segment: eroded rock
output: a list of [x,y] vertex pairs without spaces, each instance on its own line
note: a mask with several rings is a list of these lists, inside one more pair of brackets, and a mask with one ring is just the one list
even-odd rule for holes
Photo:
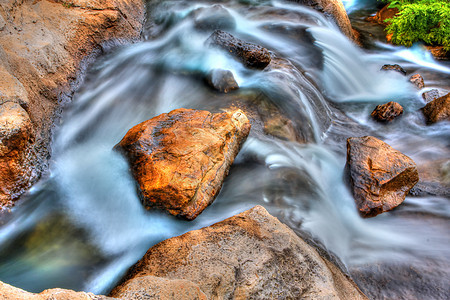
[[391,210],[401,204],[404,200],[410,189],[418,182],[419,178],[416,165],[413,160],[396,150],[377,138],[370,136],[355,138],[349,138],[347,141],[347,163],[346,167],[353,195],[358,209],[361,215],[365,217],[372,217],[384,212]]
[[353,282],[347,277],[333,264],[320,256],[317,251],[296,235],[293,231],[273,217],[261,205],[206,228],[189,232],[181,236],[166,240],[152,247],[140,261],[130,269],[123,284],[114,289],[110,296],[120,296],[123,288],[146,276],[157,276],[169,279],[188,280],[199,286],[209,299],[366,299]]
[[377,105],[376,107],[371,114],[372,117],[376,120],[382,122],[389,122],[393,120],[395,118],[403,114],[403,108],[400,104],[396,102],[391,101],[387,103],[382,105]]
[[221,113],[217,113],[188,109],[177,109],[167,114],[163,114],[137,125],[130,130],[116,147],[127,156],[134,177],[138,183],[145,208],[162,208],[171,214],[191,220],[196,218],[208,205],[212,203],[220,190],[224,179],[229,169],[250,131],[250,123],[242,111],[238,110]]
[[423,77],[419,74],[415,74],[410,77],[409,81],[413,84],[419,89],[421,89],[425,87],[424,81]]
[[249,43],[239,39],[224,31],[220,30],[215,30],[206,42],[208,45],[218,47],[226,51],[241,61],[246,67],[260,69],[264,69],[270,63],[271,59],[270,53],[267,49],[255,44]]
[[446,120],[450,122],[450,92],[448,94],[442,97],[436,99],[430,102],[424,107],[423,106],[422,111],[426,119],[427,124],[432,124],[437,122]]
[[406,72],[400,65],[396,64],[392,65],[388,64],[382,66],[381,70],[386,71],[396,71],[405,76],[406,76]]
[[436,89],[432,89],[423,93],[422,94],[422,98],[426,101],[424,102],[428,103],[438,98],[439,98],[439,91]]
[[239,87],[238,83],[236,81],[232,72],[228,70],[218,69],[213,69],[213,70],[209,72],[206,78],[206,82],[212,87],[217,90],[224,93],[228,93],[230,91],[238,89]]

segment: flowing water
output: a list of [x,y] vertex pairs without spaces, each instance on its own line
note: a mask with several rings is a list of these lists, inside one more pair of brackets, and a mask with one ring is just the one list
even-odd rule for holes
[[[438,87],[442,94],[449,91],[450,68],[448,64],[437,63],[419,47],[407,49],[377,43],[374,50],[361,50],[340,33],[335,24],[314,10],[291,2],[273,1],[217,1],[228,13],[222,18],[213,17],[236,37],[268,47],[276,63],[262,71],[247,69],[223,51],[206,47],[205,41],[213,31],[198,25],[217,11],[213,1],[151,1],[142,41],[135,44],[116,47],[93,64],[85,81],[68,106],[55,134],[50,174],[29,191],[0,228],[0,280],[37,293],[47,288],[60,287],[106,294],[130,266],[143,256],[149,247],[162,240],[215,223],[260,203],[309,242],[317,245],[352,275],[364,291],[373,298],[438,298],[448,296],[449,260],[449,229],[450,208],[448,194],[409,196],[399,208],[371,219],[360,219],[344,179],[346,137],[375,135],[412,158],[419,164],[449,160],[450,123],[445,122],[426,127],[418,109],[424,105],[419,92],[402,76],[395,72],[379,72],[380,67],[387,63],[400,63],[409,73],[419,72],[425,76],[427,88]],[[181,107],[216,111],[239,106],[255,118],[251,133],[238,156],[216,201],[192,222],[182,221],[158,211],[145,211],[141,205],[125,159],[111,149],[132,126],[157,115]],[[232,70],[241,90],[220,95],[205,84],[204,76],[215,67]],[[369,117],[374,106],[393,99],[402,104],[406,111],[400,119],[388,125],[374,123]],[[263,122],[280,115],[290,123],[289,134],[265,134]]]

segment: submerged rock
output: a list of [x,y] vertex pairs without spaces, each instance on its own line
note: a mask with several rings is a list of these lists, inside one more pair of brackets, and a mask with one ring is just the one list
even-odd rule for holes
[[0,104],[0,209],[12,206],[12,201],[16,199],[24,190],[30,186],[33,175],[31,168],[26,162],[32,158],[30,146],[33,142],[34,136],[32,129],[32,123],[26,111],[18,104],[11,102]]
[[391,101],[387,103],[382,105],[377,105],[376,107],[371,114],[372,117],[376,120],[382,122],[389,122],[393,120],[395,118],[403,114],[403,107],[399,104],[396,102]]
[[442,97],[436,99],[430,102],[424,107],[423,106],[422,111],[425,116],[427,124],[432,124],[437,122],[446,120],[450,122],[450,92],[448,94]]
[[206,82],[212,87],[217,90],[221,92],[227,93],[230,91],[235,90],[239,88],[239,86],[236,81],[232,72],[228,70],[218,69],[213,69],[213,70],[209,72],[206,78]]
[[439,91],[436,89],[432,89],[423,93],[422,94],[422,98],[426,101],[424,102],[428,103],[438,98],[439,98]]
[[346,167],[353,195],[358,209],[361,215],[365,217],[372,217],[384,212],[391,210],[403,202],[410,189],[418,182],[419,178],[416,165],[413,160],[396,150],[377,138],[370,136],[355,138],[349,138],[347,141],[347,163]]
[[188,109],[178,109],[166,114],[162,114],[154,118],[137,125],[130,130],[116,147],[127,157],[131,167],[132,173],[139,186],[143,202],[146,208],[162,208],[171,214],[193,220],[209,205],[213,202],[220,190],[224,179],[229,169],[250,131],[250,124],[247,118],[241,110],[219,113]]
[[425,87],[424,81],[423,77],[419,74],[415,74],[410,77],[409,81],[413,84],[419,89],[421,89]]
[[137,284],[147,276],[157,276],[172,280],[187,280],[198,286],[209,299],[367,299],[352,281],[333,264],[319,255],[317,251],[295,234],[292,230],[272,216],[261,205],[206,228],[189,232],[181,236],[166,240],[152,247],[140,261],[128,271],[124,282],[112,291],[111,296],[118,297],[133,295],[128,287],[133,286],[142,294],[142,288]]
[[406,76],[406,72],[400,65],[396,64],[392,65],[388,64],[382,66],[381,70],[385,71],[389,71],[391,70],[396,71],[400,73],[405,76]]
[[214,30],[218,29],[225,30],[233,30],[236,26],[236,22],[233,16],[229,12],[228,10],[221,5],[217,4],[209,7],[204,7],[197,9],[193,11],[194,25],[197,29],[202,30]]
[[38,294],[31,293],[4,283],[0,281],[0,298],[3,300],[68,300],[100,300],[115,299],[105,296],[95,295],[91,293],[81,292],[76,292],[71,290],[61,289],[58,288],[46,290]]
[[240,60],[246,67],[260,69],[264,69],[270,63],[271,59],[270,53],[267,49],[255,44],[249,43],[234,37],[230,34],[221,30],[215,30],[205,43],[212,46],[218,47],[228,52]]

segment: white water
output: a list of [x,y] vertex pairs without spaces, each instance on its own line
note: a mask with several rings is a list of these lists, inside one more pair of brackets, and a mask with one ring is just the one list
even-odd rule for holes
[[[235,35],[267,47],[276,56],[287,60],[288,67],[263,72],[247,69],[223,52],[205,47],[204,42],[212,32],[195,30],[190,12],[210,4],[191,1],[164,1],[163,7],[152,12],[157,20],[173,20],[165,29],[163,21],[153,26],[154,39],[121,48],[98,61],[86,83],[76,95],[66,113],[55,137],[50,178],[42,180],[26,197],[28,201],[14,210],[12,220],[0,228],[0,280],[34,291],[57,286],[102,293],[107,292],[127,269],[154,244],[164,239],[212,224],[258,204],[265,206],[269,211],[298,232],[306,231],[349,266],[385,261],[418,261],[424,253],[446,257],[443,262],[448,264],[448,232],[438,226],[429,231],[420,220],[415,223],[391,212],[366,220],[359,217],[350,193],[343,180],[345,138],[358,135],[376,135],[419,162],[423,162],[437,158],[449,159],[449,123],[426,127],[416,110],[424,103],[404,76],[378,71],[384,63],[407,63],[410,69],[424,68],[436,74],[444,74],[449,70],[432,60],[409,59],[417,56],[417,49],[367,53],[350,43],[332,23],[316,12],[300,6],[273,1],[250,10],[245,6],[232,1],[223,4],[236,21]],[[141,206],[125,160],[111,149],[131,127],[158,114],[178,108],[220,109],[227,100],[208,89],[200,78],[212,69],[219,67],[229,69],[234,73],[244,93],[261,92],[289,118],[310,143],[303,145],[266,136],[255,129],[238,156],[218,199],[193,222],[180,221],[160,212],[147,212]],[[88,244],[96,251],[87,255],[79,244],[59,245],[58,240],[69,234],[55,227],[50,240],[44,237],[41,245],[33,236],[36,226],[55,214],[63,214],[71,225],[84,231],[83,237],[76,234],[69,238]],[[445,218],[450,216],[448,199],[436,197],[407,199],[400,212],[425,212]],[[405,108],[405,114],[400,121],[387,126],[374,123],[368,117],[374,105],[386,102],[396,98]],[[16,252],[10,247],[30,242],[32,246]],[[334,106],[347,112],[347,119]]]

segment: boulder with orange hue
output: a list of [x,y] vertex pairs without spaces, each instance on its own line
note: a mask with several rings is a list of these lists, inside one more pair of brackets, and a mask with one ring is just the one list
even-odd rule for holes
[[385,21],[392,18],[399,12],[398,8],[389,8],[390,3],[389,5],[388,3],[387,5],[377,12],[375,16],[366,18],[368,21],[375,22],[384,26],[387,26],[389,23],[389,21]]
[[447,120],[445,121],[450,121],[450,92],[448,94],[442,97],[436,99],[430,102],[424,107],[423,106],[422,111],[425,116],[427,124],[432,124],[437,122]]
[[365,217],[372,217],[384,212],[391,210],[401,204],[404,200],[410,189],[418,182],[419,178],[416,165],[413,160],[396,150],[377,138],[369,136],[353,138],[347,139],[347,163],[346,167],[349,177],[350,184],[357,207],[361,215]]
[[391,101],[387,103],[382,105],[377,105],[373,112],[372,111],[371,115],[375,120],[382,122],[389,122],[393,120],[395,118],[403,114],[403,107],[399,104],[396,102]]
[[130,269],[123,282],[111,292],[112,297],[122,297],[127,286],[134,285],[137,291],[144,292],[138,283],[148,276],[157,276],[172,280],[185,280],[197,285],[209,299],[367,299],[357,286],[332,263],[319,255],[317,251],[276,218],[272,216],[261,206],[256,207],[208,227],[166,240],[152,247],[138,263]]
[[419,74],[415,74],[410,77],[409,81],[413,84],[419,89],[421,89],[425,87],[424,81],[423,77]]
[[139,186],[143,202],[146,208],[158,208],[166,210],[171,214],[191,220],[196,218],[206,207],[212,203],[220,190],[224,179],[229,169],[250,131],[250,122],[241,110],[219,113],[187,109],[177,109],[167,114],[163,114],[137,125],[130,130],[116,147],[127,157],[131,167],[132,173]]

